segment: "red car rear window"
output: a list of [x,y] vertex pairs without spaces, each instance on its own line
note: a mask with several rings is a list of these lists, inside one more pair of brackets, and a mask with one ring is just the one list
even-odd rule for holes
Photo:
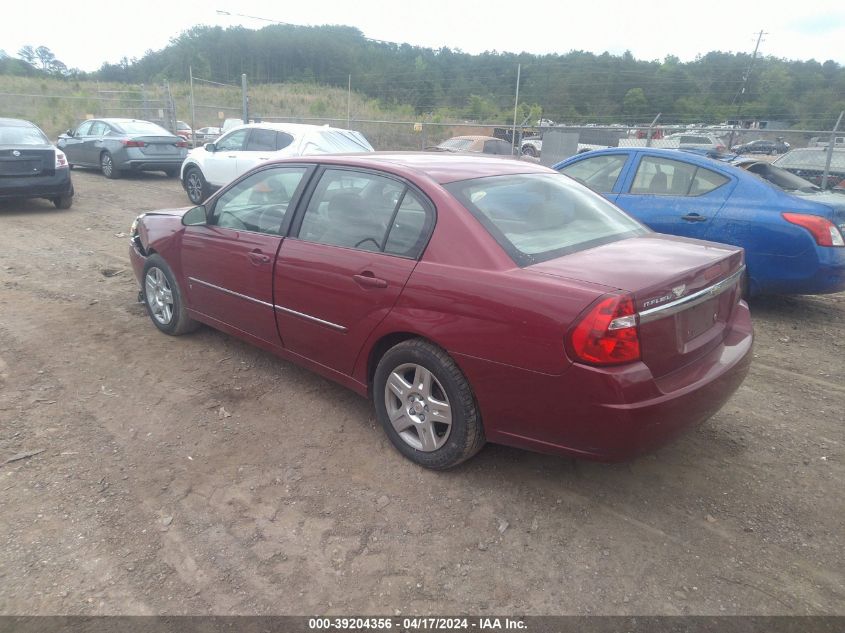
[[649,232],[645,227],[597,194],[564,176],[556,174],[520,174],[459,181],[447,184],[446,189],[460,201],[484,226],[518,265],[525,266],[555,258],[573,252]]

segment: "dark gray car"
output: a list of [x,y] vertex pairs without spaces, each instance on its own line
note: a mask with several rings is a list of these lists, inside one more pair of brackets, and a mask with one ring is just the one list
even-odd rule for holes
[[58,147],[63,150],[72,166],[99,168],[107,178],[118,178],[124,171],[163,171],[170,177],[179,175],[180,167],[187,154],[187,142],[182,138],[149,121],[130,119],[104,118],[87,120],[74,131],[69,130],[58,138]]
[[0,200],[13,199],[45,198],[53,202],[58,209],[67,209],[72,205],[74,192],[67,160],[65,154],[54,146],[40,129],[29,121],[7,118],[0,118]]

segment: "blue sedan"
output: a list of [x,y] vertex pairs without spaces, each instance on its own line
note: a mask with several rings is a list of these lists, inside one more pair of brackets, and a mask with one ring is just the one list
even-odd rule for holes
[[809,182],[797,178],[793,186],[775,186],[760,175],[696,154],[677,150],[636,147],[600,150],[574,156],[553,167],[595,190],[655,231],[741,246],[746,250],[748,294],[820,294],[841,292],[845,287],[845,195],[821,192]]

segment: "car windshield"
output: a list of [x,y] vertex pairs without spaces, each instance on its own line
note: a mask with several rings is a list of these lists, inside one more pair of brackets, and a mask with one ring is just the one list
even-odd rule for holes
[[321,130],[308,135],[302,147],[302,154],[345,153],[358,153],[375,151],[363,135],[356,131],[336,129],[334,130]]
[[821,191],[820,187],[786,170],[771,164],[761,162],[757,163],[752,163],[748,166],[740,165],[747,171],[754,174],[785,191],[796,191],[804,193],[809,193]]
[[451,138],[453,139],[448,139],[440,143],[436,148],[452,151],[468,151],[475,139],[469,139]]
[[127,134],[136,135],[172,136],[168,131],[158,125],[147,121],[137,120],[133,120],[131,121],[121,121],[117,126]]
[[37,128],[33,126],[10,126],[6,127],[0,127],[0,145],[41,145],[50,144],[49,139]]
[[[802,169],[824,169],[827,158],[827,149],[820,148],[818,149],[803,149],[793,150],[785,154],[774,162],[776,166],[787,169],[791,168]],[[837,164],[840,152],[836,151],[831,165]]]
[[578,251],[649,232],[645,227],[597,194],[559,174],[521,174],[515,175],[488,177],[450,183],[444,186],[474,215],[518,265],[527,266]]

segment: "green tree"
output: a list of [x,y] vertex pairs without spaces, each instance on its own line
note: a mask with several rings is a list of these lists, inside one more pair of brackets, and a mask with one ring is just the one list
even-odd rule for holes
[[[836,109],[845,91],[845,69],[834,61],[794,61],[758,56],[747,82],[743,82],[752,58],[746,53],[707,52],[688,63],[670,55],[661,60],[636,60],[630,52],[618,55],[573,50],[564,54],[535,55],[490,51],[476,55],[449,48],[434,49],[369,40],[357,29],[340,26],[304,27],[276,24],[258,30],[199,26],[179,34],[166,47],[121,64],[106,64],[94,75],[96,79],[150,84],[166,77],[175,80],[186,79],[189,65],[200,78],[239,85],[241,73],[247,73],[251,87],[263,83],[302,82],[345,89],[350,75],[354,92],[383,104],[409,106],[414,116],[437,114],[445,120],[466,117],[481,121],[510,121],[513,116],[513,91],[517,64],[521,64],[520,102],[532,106],[521,115],[535,118],[530,108],[537,105],[545,117],[568,123],[603,123],[649,119],[659,111],[663,123],[717,123],[734,116],[740,102],[744,112],[765,119],[783,120],[809,127],[821,126],[840,111]],[[3,62],[0,73],[12,74],[69,73],[30,46],[21,48],[14,63]]]
[[54,53],[47,47],[42,45],[36,48],[34,52],[38,62],[40,63],[42,70],[49,71],[52,65],[57,61]]
[[34,65],[37,57],[34,49],[31,45],[27,45],[18,50],[18,57],[30,65]]
[[646,115],[648,108],[648,102],[642,88],[630,88],[625,94],[623,101],[623,111],[631,123],[641,120]]

